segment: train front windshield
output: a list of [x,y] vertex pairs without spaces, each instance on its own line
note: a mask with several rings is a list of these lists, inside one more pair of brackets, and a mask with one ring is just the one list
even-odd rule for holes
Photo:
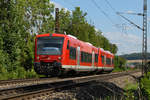
[[38,38],[37,39],[37,54],[40,55],[61,55],[62,51],[63,44],[64,38],[65,37],[40,37]]

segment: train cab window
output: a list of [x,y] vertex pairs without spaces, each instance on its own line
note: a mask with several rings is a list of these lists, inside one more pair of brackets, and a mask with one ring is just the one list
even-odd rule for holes
[[67,45],[67,49],[69,49],[69,41],[68,39]]
[[72,47],[70,47],[70,52],[69,56],[70,54],[70,59],[71,59],[75,60],[76,58],[76,48]]
[[101,58],[102,60],[102,64],[104,64],[104,56],[102,54]]
[[63,47],[64,37],[56,37],[52,36],[50,37],[38,37],[37,40],[37,54],[40,55],[61,55],[62,53],[63,48],[62,50]]
[[95,54],[95,62],[98,62],[98,54]]

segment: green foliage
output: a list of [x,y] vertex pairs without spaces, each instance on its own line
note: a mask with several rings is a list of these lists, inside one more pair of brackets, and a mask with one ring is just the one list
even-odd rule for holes
[[[49,33],[54,32],[54,17],[53,19],[54,6],[55,5],[51,4],[49,0],[0,0],[0,33],[0,57],[1,55],[0,62],[0,79],[11,79],[20,78],[37,77],[37,76],[33,69],[34,45],[35,34]],[[59,19],[60,17],[60,31],[63,35],[65,31],[67,34],[71,34],[75,36],[79,39],[88,42],[92,43],[95,46],[109,50],[113,53],[117,53],[117,47],[115,44],[111,44],[107,38],[102,35],[100,30],[96,30],[94,26],[89,24],[86,19],[86,15],[88,14],[81,11],[80,7],[76,7],[72,12],[72,14],[68,11],[66,11],[63,9],[60,10]]]
[[96,30],[94,26],[89,24],[86,19],[86,17],[87,13],[85,13],[82,11],[81,11],[80,7],[76,7],[75,10],[72,11],[72,16],[69,11],[65,11],[64,9],[61,9],[59,14],[60,22],[60,33],[64,34],[65,31],[68,35],[69,34],[76,36],[79,39],[83,41],[92,43],[93,45],[98,47],[103,48],[106,50],[108,50],[115,54],[116,52],[117,54],[117,50],[118,50],[116,45],[115,44],[111,44],[108,39],[101,34],[102,32],[100,30]]
[[0,62],[0,79],[11,79],[22,78],[33,77],[37,77],[36,73],[32,70],[33,66],[34,46],[34,40],[35,34],[32,32],[39,33],[53,32],[54,26],[54,20],[52,16],[52,14],[54,10],[54,5],[53,5],[48,1],[50,0],[14,0],[0,0],[0,7],[1,5],[0,12],[0,57],[1,55]]
[[[135,84],[131,84],[127,85],[125,89],[126,89],[127,92],[124,94],[127,96],[127,100],[140,100],[138,99],[142,97],[138,97],[139,95],[138,91],[139,92],[143,94],[142,95],[143,100],[150,100],[150,72],[148,72],[147,77],[145,74],[143,78],[142,76],[140,83],[139,84],[139,86]],[[139,89],[137,87],[141,87],[140,92]]]
[[129,83],[125,86],[125,90],[130,91],[139,89],[138,88],[138,84],[132,84],[128,82]]
[[60,33],[64,34],[66,31],[68,33],[69,30],[71,26],[70,27],[71,21],[71,16],[69,11],[65,11],[65,9],[61,9],[59,13],[59,17],[60,29]]
[[115,69],[114,70],[115,72],[119,71],[123,71],[126,70],[125,66],[126,60],[123,58],[119,56],[115,56],[114,61]]
[[126,100],[138,100],[138,98],[139,97],[135,96],[135,91],[137,90],[132,89],[128,89],[130,90],[127,90],[126,94],[125,92]]
[[147,77],[145,74],[144,78],[141,79],[142,91],[143,95],[149,98],[147,99],[150,100],[150,72],[148,72]]
[[[141,97],[139,97],[139,93],[139,92],[142,93],[142,97],[143,99],[142,100],[150,100],[150,72],[148,72],[147,77],[145,74],[143,78],[142,76],[140,83],[139,84],[139,86],[135,84],[131,84],[127,85],[125,89],[126,89],[127,92],[125,94],[127,98],[125,99],[130,100],[139,100],[139,98],[141,99]],[[140,92],[138,88],[138,87],[141,87]]]

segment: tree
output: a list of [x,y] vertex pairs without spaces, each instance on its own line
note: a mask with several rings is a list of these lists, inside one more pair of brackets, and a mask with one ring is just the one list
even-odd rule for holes
[[4,68],[5,65],[6,67],[7,72],[11,73],[10,74],[9,78],[19,77],[20,73],[19,75],[20,70],[25,73],[23,70],[23,67],[27,69],[32,68],[33,64],[33,54],[34,36],[33,32],[38,33],[52,32],[54,28],[54,21],[52,15],[54,8],[54,6],[48,1],[50,0],[14,0],[16,1],[8,0],[1,0],[0,3],[1,8],[0,9],[1,14],[0,15],[0,54],[1,56],[5,56],[6,60],[0,59],[0,66]]
[[66,9],[62,8],[59,13],[59,17],[60,29],[60,33],[63,34],[66,32],[67,34],[71,34],[69,32],[69,30],[71,26],[71,16],[69,11],[65,11],[65,10]]
[[[8,73],[5,75],[9,78],[10,78],[22,77],[20,78],[36,76],[32,69],[33,65],[34,47],[34,43],[35,35],[38,34],[49,33],[54,32],[54,17],[53,19],[54,6],[55,5],[51,4],[49,0],[0,0],[0,7],[1,5],[0,12],[0,57],[1,55],[0,62],[0,72],[3,73]],[[61,9],[59,16],[60,18],[60,33],[64,33],[65,32],[72,35],[76,36],[77,38],[86,42],[89,42],[96,46],[103,48],[106,50],[111,50],[115,53],[117,49],[116,45],[110,43],[101,33],[101,31],[97,31],[95,30],[95,26],[91,25],[87,22],[86,17],[87,13],[85,13],[79,8],[81,7],[76,7],[72,12],[72,14],[68,11]],[[0,76],[4,76],[1,73]],[[1,58],[4,57],[6,58]],[[9,76],[6,75],[8,74]]]
[[88,25],[86,21],[85,17],[87,14],[88,13],[83,13],[80,9],[80,7],[76,7],[74,11],[72,11],[71,25],[70,32],[71,34],[75,36],[79,39],[84,41],[88,41],[88,34],[87,30],[84,29],[88,27],[87,25]]
[[113,53],[116,54],[118,50],[117,46],[115,45],[117,44],[110,44],[111,49],[109,50]]
[[117,67],[125,69],[125,66],[124,68],[126,61],[127,60],[119,56],[115,56],[114,60],[114,64],[116,68]]

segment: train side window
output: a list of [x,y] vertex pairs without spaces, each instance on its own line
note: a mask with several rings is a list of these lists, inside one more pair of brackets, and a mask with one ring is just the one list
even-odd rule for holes
[[69,41],[68,39],[67,45],[67,49],[69,49]]
[[91,63],[92,61],[92,54],[89,54],[89,61],[87,61]]
[[71,59],[75,60],[76,58],[76,48],[72,47],[70,47],[70,52],[69,56],[70,54],[70,59]]
[[101,59],[102,57],[102,64],[104,64],[104,56],[102,54]]
[[98,62],[98,54],[95,54],[95,62]]
[[81,54],[81,62],[92,62],[92,54],[88,53],[82,51]]
[[84,52],[81,51],[81,62],[84,62]]
[[111,59],[109,57],[109,65],[111,65]]
[[110,58],[106,58],[106,63],[107,65],[111,65],[111,59]]
[[112,57],[112,64],[114,64],[114,59]]
[[81,54],[81,62],[86,62],[87,56],[86,58],[86,53],[82,51]]

